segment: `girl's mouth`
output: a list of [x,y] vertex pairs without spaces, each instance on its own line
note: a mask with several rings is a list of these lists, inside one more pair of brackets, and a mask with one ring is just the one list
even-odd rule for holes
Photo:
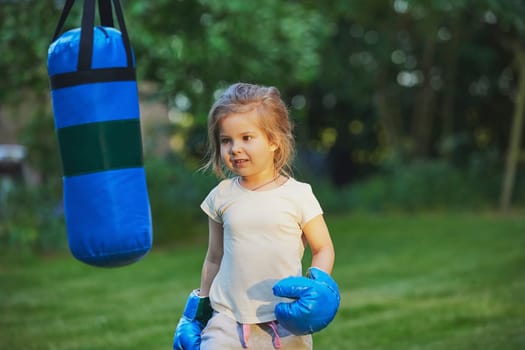
[[234,160],[233,163],[236,167],[241,166],[246,162],[248,161],[244,159],[236,159],[238,160]]

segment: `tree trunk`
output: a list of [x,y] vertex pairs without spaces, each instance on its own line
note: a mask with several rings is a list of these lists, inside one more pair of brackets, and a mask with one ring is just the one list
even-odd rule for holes
[[[459,19],[454,19],[452,26],[452,38],[445,52],[445,64],[446,70],[444,73],[444,78],[443,101],[441,111],[441,132],[440,139],[442,142],[452,137],[454,130],[454,106],[456,95],[456,85],[458,61],[458,53],[461,31],[460,33]],[[449,156],[449,154],[445,152],[445,157]]]
[[502,190],[500,200],[500,210],[503,212],[507,212],[510,208],[518,164],[525,111],[525,49],[519,46],[515,48],[516,60],[518,66],[519,78],[518,89],[510,135],[509,145],[507,153],[502,185]]
[[416,158],[423,158],[429,156],[432,137],[432,132],[434,120],[434,105],[435,95],[430,82],[431,76],[431,69],[434,61],[435,45],[435,39],[429,39],[426,44],[424,49],[422,61],[422,70],[425,75],[425,80],[421,89],[416,98],[413,115],[412,136],[413,134],[414,146],[412,152]]
[[392,102],[399,101],[399,97],[392,98],[390,95],[386,74],[380,74],[378,84],[379,89],[378,90],[375,97],[375,101],[379,116],[380,124],[384,132],[386,147],[395,154],[398,155],[401,151],[401,144],[400,140],[401,136],[400,113],[400,108],[398,104]]

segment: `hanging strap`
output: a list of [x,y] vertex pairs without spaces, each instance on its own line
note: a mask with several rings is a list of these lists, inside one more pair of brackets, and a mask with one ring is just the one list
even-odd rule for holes
[[[101,23],[102,26],[110,27],[114,27],[111,4],[111,0],[98,0],[99,7],[99,11]],[[76,0],[66,0],[64,6],[61,16],[55,30],[52,40],[52,42],[56,40],[60,34],[71,9],[75,1]]]
[[52,41],[53,42],[57,39],[60,34],[71,9],[74,3],[74,0],[66,0],[58,23],[55,32],[53,36]]
[[[84,0],[81,25],[81,32],[78,63],[77,69],[80,71],[90,70],[93,50],[93,32],[95,16],[95,0]],[[126,53],[127,63],[128,68],[133,68],[133,58],[130,41],[127,31],[123,14],[119,0],[98,0],[100,22],[102,26],[110,27],[114,27],[111,2],[114,8]],[[66,0],[63,10],[55,31],[52,41],[56,40],[60,34],[67,18],[74,4],[75,0]]]
[[91,68],[93,49],[94,29],[94,19],[95,11],[94,4],[95,0],[84,0],[81,24],[81,29],[79,49],[77,71],[83,71],[90,70]]
[[109,27],[114,27],[114,25],[112,13],[111,1],[105,0],[100,0],[98,1],[99,9],[100,21],[102,26]]
[[123,41],[126,51],[128,67],[133,67],[133,58],[130,41],[125,23],[123,12],[119,0],[113,0],[115,11]]

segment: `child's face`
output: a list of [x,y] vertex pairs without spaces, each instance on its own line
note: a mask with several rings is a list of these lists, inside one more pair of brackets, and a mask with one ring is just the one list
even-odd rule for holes
[[253,110],[248,112],[231,114],[223,118],[219,124],[219,130],[221,157],[224,163],[231,171],[247,180],[263,181],[271,178],[275,176],[274,157],[274,153],[277,148],[275,144],[269,141],[264,132],[260,127],[258,121],[257,111]]

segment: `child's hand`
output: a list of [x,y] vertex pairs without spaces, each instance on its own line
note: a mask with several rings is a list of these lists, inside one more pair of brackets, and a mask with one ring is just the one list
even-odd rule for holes
[[188,298],[183,315],[180,320],[175,331],[173,345],[173,350],[199,350],[201,342],[201,333],[211,316],[213,311],[210,305],[209,298],[203,298],[198,295],[198,290],[194,290]]
[[282,280],[273,286],[273,293],[277,296],[290,298],[296,300],[290,303],[278,303],[275,309],[275,314],[279,323],[296,335],[301,335],[313,333],[319,331],[324,328],[332,321],[336,314],[340,303],[340,295],[338,287],[336,283],[329,274],[317,268],[313,267],[308,270],[307,277],[289,277]]

